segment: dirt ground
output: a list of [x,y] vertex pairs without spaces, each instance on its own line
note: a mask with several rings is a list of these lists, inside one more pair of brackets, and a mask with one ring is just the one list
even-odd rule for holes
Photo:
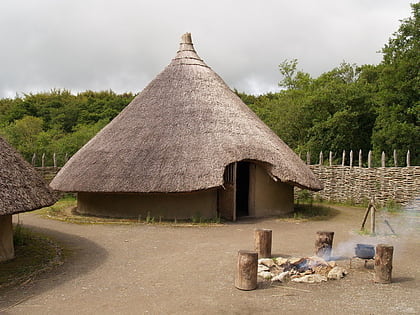
[[[177,227],[153,225],[80,225],[49,220],[32,213],[20,215],[23,224],[53,237],[71,252],[64,264],[26,284],[0,293],[0,313],[7,314],[189,314],[303,314],[420,314],[420,246],[419,216],[414,213],[387,218],[399,236],[383,235],[390,230],[380,222],[384,218],[378,218],[378,228],[380,235],[376,237],[360,236],[355,232],[359,227],[364,214],[364,209],[337,207],[340,211],[339,215],[327,221],[287,222],[274,219],[245,220],[216,227]],[[372,262],[365,267],[356,260],[345,279],[318,284],[285,283],[273,286],[260,283],[258,289],[253,291],[240,291],[233,286],[237,251],[241,249],[253,249],[253,231],[256,227],[273,229],[273,254],[279,256],[312,256],[316,231],[323,230],[335,231],[333,254],[342,254],[341,249],[345,247],[353,248],[355,243],[362,242],[370,244],[385,243],[394,245],[394,256],[393,283],[386,285],[374,284]],[[339,264],[349,266],[349,260],[341,260]]]

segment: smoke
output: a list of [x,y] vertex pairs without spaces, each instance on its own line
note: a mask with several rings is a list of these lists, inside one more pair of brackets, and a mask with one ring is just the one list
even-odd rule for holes
[[420,197],[418,197],[402,209],[399,211],[394,212],[378,211],[376,215],[376,223],[375,234],[358,234],[356,230],[349,240],[333,245],[333,257],[351,257],[355,256],[355,249],[358,244],[367,244],[375,246],[378,244],[388,244],[393,246],[399,250],[403,249],[407,242],[408,241],[420,237]]

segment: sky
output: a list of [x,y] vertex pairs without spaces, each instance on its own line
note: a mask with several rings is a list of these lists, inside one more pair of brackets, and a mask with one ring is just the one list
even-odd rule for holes
[[286,59],[298,59],[298,69],[309,73],[315,77],[340,65],[342,61],[358,64],[377,64],[383,59],[379,51],[401,24],[400,20],[411,16],[410,0],[206,0],[150,0],[0,0],[0,98],[12,98],[23,93],[47,92],[53,89],[67,89],[75,93],[87,90],[100,91],[110,89],[118,93],[129,92],[138,93],[160,72],[169,64],[178,49],[181,35],[191,31],[195,48],[200,57],[234,89],[251,94],[260,94],[279,91],[278,82],[282,79],[277,66]]

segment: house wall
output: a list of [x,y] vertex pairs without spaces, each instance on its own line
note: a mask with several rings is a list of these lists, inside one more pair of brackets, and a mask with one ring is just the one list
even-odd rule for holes
[[0,262],[14,258],[13,233],[12,222],[12,215],[0,215]]
[[280,182],[275,182],[260,165],[255,164],[251,164],[250,169],[250,186],[249,215],[252,216],[259,217],[285,214],[293,211],[294,199],[294,193],[293,186]]
[[79,213],[102,216],[115,217],[125,217],[138,218],[140,214],[144,220],[148,214],[158,220],[160,215],[164,219],[188,219],[193,217],[214,218],[217,216],[217,189],[190,193],[152,194],[127,194],[95,193],[89,193],[81,192],[77,194],[77,208]]

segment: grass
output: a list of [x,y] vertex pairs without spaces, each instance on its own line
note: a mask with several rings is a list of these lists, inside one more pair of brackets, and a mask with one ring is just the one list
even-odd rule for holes
[[61,199],[55,204],[53,206],[47,207],[35,212],[42,216],[51,219],[77,224],[117,224],[121,225],[136,224],[154,224],[176,226],[209,226],[222,224],[222,221],[220,217],[212,218],[203,218],[198,215],[191,218],[183,220],[177,219],[166,219],[162,216],[156,217],[152,216],[149,211],[144,218],[140,215],[136,218],[122,218],[104,217],[78,214],[75,210],[77,205],[77,200],[72,194]]
[[0,262],[0,289],[11,286],[29,282],[33,277],[42,272],[48,270],[57,265],[61,264],[63,260],[62,250],[60,246],[50,239],[42,235],[35,233],[19,224],[14,226],[14,236],[15,258],[4,262]]
[[381,211],[387,212],[390,213],[398,213],[402,211],[403,209],[402,205],[401,205],[397,203],[393,200],[389,200],[384,206],[379,209]]
[[280,218],[280,220],[293,221],[299,221],[303,222],[308,221],[312,221],[327,220],[337,215],[339,211],[333,208],[321,205],[305,204],[298,204],[294,206],[294,210],[295,211]]

